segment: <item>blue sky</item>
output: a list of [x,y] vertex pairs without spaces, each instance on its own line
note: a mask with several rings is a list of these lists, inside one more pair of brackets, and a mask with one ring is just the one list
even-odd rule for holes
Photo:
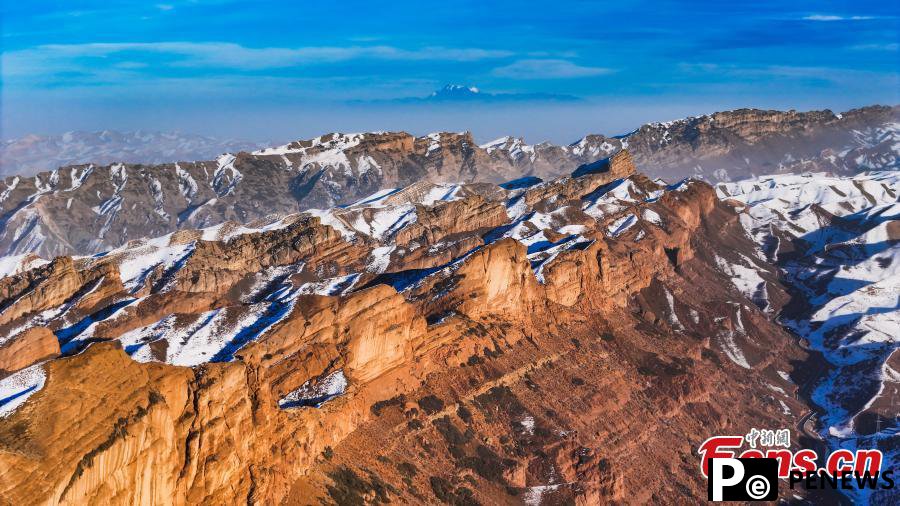
[[[503,134],[525,135],[528,140],[571,141],[587,132],[622,133],[644,122],[739,107],[844,109],[874,103],[900,104],[900,3],[889,1],[696,1],[612,2],[445,1],[337,2],[203,0],[119,1],[40,1],[2,0],[2,136],[11,137],[30,132],[53,133],[74,129],[129,129],[178,130],[256,140],[280,141],[332,131],[403,129],[418,133],[434,130],[472,130],[480,140]],[[544,93],[574,95],[584,100],[575,104],[531,102],[500,105],[435,106],[391,103],[396,98],[424,96],[447,83],[470,84],[490,93]]]

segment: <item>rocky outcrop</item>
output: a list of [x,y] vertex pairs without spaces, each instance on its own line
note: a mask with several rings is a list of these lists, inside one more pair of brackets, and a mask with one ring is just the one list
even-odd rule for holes
[[397,235],[396,241],[400,244],[407,244],[415,240],[427,244],[435,244],[453,235],[480,230],[489,230],[505,224],[508,220],[505,207],[502,202],[488,202],[479,197],[474,197],[465,201],[449,202],[432,207],[418,207],[416,211],[417,221]]
[[26,329],[22,332],[8,337],[7,341],[0,343],[0,378],[47,359],[54,358],[60,354],[59,344],[55,335],[47,329],[38,327]]
[[[78,270],[72,257],[59,257],[51,263],[20,274],[0,279],[0,293],[4,300],[0,305],[0,328],[28,313],[32,313],[41,308],[47,308],[61,305],[82,291],[91,300],[98,298],[96,294],[111,291],[115,291],[121,287],[118,283],[118,273],[108,265],[97,270],[87,271]],[[101,284],[106,286],[99,292],[94,294],[92,289]]]

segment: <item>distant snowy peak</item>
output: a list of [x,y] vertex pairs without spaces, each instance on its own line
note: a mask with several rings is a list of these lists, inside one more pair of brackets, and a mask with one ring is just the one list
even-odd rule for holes
[[434,98],[449,97],[457,98],[472,95],[479,94],[480,90],[474,86],[470,86],[454,84],[449,84],[440,89],[431,93],[430,97]]
[[502,92],[494,93],[484,91],[473,85],[449,84],[423,97],[406,97],[391,100],[388,102],[413,104],[418,103],[433,103],[437,104],[450,103],[495,104],[527,102],[576,102],[582,100],[578,97],[564,94],[537,92]]

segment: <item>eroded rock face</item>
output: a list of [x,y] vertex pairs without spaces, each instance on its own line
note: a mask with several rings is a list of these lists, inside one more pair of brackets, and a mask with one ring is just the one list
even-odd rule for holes
[[404,132],[352,134],[334,133],[273,148],[222,155],[214,160],[151,165],[123,164],[67,166],[32,176],[10,176],[0,183],[0,252],[6,255],[36,253],[48,259],[58,255],[93,254],[126,244],[130,240],[210,226],[231,220],[243,224],[272,214],[349,204],[381,190],[436,183],[481,182],[500,183],[525,176],[552,179],[605,159],[627,148],[641,172],[673,182],[692,175],[712,182],[741,179],[761,173],[828,171],[841,175],[898,167],[899,120],[897,107],[872,106],[836,115],[829,111],[798,112],[743,109],[643,126],[627,135],[613,137],[591,134],[566,147],[545,143],[527,145],[524,140],[507,137],[478,146],[469,133],[434,133],[419,138]]
[[[46,329],[58,339],[61,357],[30,359],[47,380],[28,391],[26,401],[0,418],[0,501],[12,504],[49,503],[340,503],[385,501],[510,503],[539,500],[588,504],[627,500],[672,503],[694,502],[706,492],[694,451],[707,436],[763,426],[791,427],[804,410],[785,377],[804,354],[766,312],[730,283],[717,256],[748,255],[772,295],[781,290],[769,266],[760,258],[731,207],[720,203],[709,185],[691,181],[667,188],[635,172],[627,153],[559,180],[507,188],[488,185],[440,185],[371,197],[349,207],[282,217],[254,224],[184,232],[140,242],[94,257],[66,258],[3,280],[5,342],[17,344],[26,333]],[[390,149],[409,149],[410,141],[400,135]]]

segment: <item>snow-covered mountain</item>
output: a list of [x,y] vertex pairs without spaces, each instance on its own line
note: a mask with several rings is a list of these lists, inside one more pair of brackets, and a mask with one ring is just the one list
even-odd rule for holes
[[[521,159],[518,165],[521,170],[546,177],[553,177],[567,173],[573,163],[577,165],[608,156],[627,146],[639,168],[650,175],[674,179],[690,176],[713,182],[737,180],[761,174],[820,171],[849,175],[868,170],[886,170],[900,167],[900,111],[899,107],[872,106],[837,114],[827,111],[797,112],[742,109],[660,123],[649,123],[625,135],[612,136],[590,134],[567,146],[546,142],[530,145],[523,139],[502,138],[483,145],[499,147],[507,139],[527,150],[538,165],[544,160],[557,164],[532,167],[531,159]],[[104,131],[100,132],[71,132],[58,136],[30,136],[4,141],[0,149],[0,175],[28,175],[72,164],[108,165],[115,162],[150,164],[211,159],[222,153],[256,149],[263,146],[249,142],[221,140],[203,136],[177,133]],[[540,99],[569,100],[575,97],[535,94],[488,94],[473,86],[448,85],[429,96],[410,100],[436,102],[474,102]]]
[[429,96],[430,99],[466,99],[479,94],[480,90],[474,86],[470,86],[454,84],[449,84],[438,90],[433,92]]
[[116,162],[154,164],[191,160],[210,159],[222,153],[256,148],[258,144],[244,141],[219,139],[199,135],[175,132],[147,132],[143,131],[123,132],[105,130],[98,132],[74,131],[52,136],[31,135],[3,141],[0,145],[0,175],[30,175],[68,165],[92,163],[102,165]]
[[821,410],[818,417],[818,430],[832,447],[859,448],[882,447],[888,461],[898,462],[900,451],[895,444],[900,425],[900,251],[900,171],[886,172],[870,172],[843,178],[817,174],[769,176],[718,186],[718,195],[741,206],[741,222],[758,242],[766,258],[783,270],[785,283],[791,288],[791,298],[782,311],[780,320],[823,356],[825,362],[812,364],[817,379],[810,390],[812,400]]
[[[159,236],[183,228],[203,227],[229,220],[246,222],[274,214],[348,204],[377,191],[420,182],[501,182],[523,177],[554,178],[611,155],[628,146],[640,171],[672,181],[687,175],[713,180],[740,178],[760,172],[790,172],[812,169],[850,175],[864,170],[897,168],[900,151],[898,108],[872,107],[835,115],[828,111],[806,113],[741,110],[671,122],[649,124],[624,137],[587,136],[565,147],[550,143],[528,144],[521,138],[506,137],[478,145],[469,133],[438,132],[419,137],[402,132],[329,134],[280,146],[219,156],[211,160],[148,165],[95,163],[61,168],[30,177],[10,176],[0,183],[0,254],[17,255],[35,252],[45,257],[75,253],[93,253],[120,246],[135,238]],[[451,92],[474,93],[471,89],[456,87]]]
[[[10,255],[36,252],[46,257],[72,253],[94,253],[119,246],[133,239],[162,235],[179,229],[209,226],[228,220],[247,222],[275,213],[290,213],[309,208],[325,208],[350,203],[380,190],[422,182],[501,182],[522,176],[523,169],[498,153],[489,154],[477,146],[469,133],[436,133],[418,137],[405,133],[378,132],[361,134],[331,134],[249,153],[225,154],[208,161],[172,163],[152,166],[125,164],[70,166],[30,177],[13,176],[0,183],[0,251]],[[591,157],[567,158],[554,167],[536,162],[525,174],[570,171]]]
[[531,102],[578,102],[582,100],[578,97],[571,95],[541,92],[522,93],[518,92],[493,93],[484,91],[473,85],[448,84],[424,97],[407,97],[392,99],[385,101],[369,101],[365,103],[383,103],[453,105],[474,105]]
[[554,178],[616,153],[627,145],[640,171],[672,181],[688,175],[712,181],[746,177],[758,172],[788,172],[815,169],[841,174],[898,167],[899,142],[897,108],[872,107],[835,115],[828,111],[806,113],[740,110],[672,122],[647,125],[624,137],[587,136],[564,147],[550,143],[528,144],[521,138],[505,137],[478,146],[470,134],[440,132],[418,137],[403,132],[335,133],[250,152],[227,154],[203,161],[143,165],[116,163],[69,166],[30,177],[11,176],[0,182],[0,254],[12,255],[35,252],[43,256],[95,253],[120,246],[133,239],[157,236],[185,228],[203,227],[229,220],[245,223],[271,214],[345,205],[377,191],[416,183],[501,182],[523,177]]

